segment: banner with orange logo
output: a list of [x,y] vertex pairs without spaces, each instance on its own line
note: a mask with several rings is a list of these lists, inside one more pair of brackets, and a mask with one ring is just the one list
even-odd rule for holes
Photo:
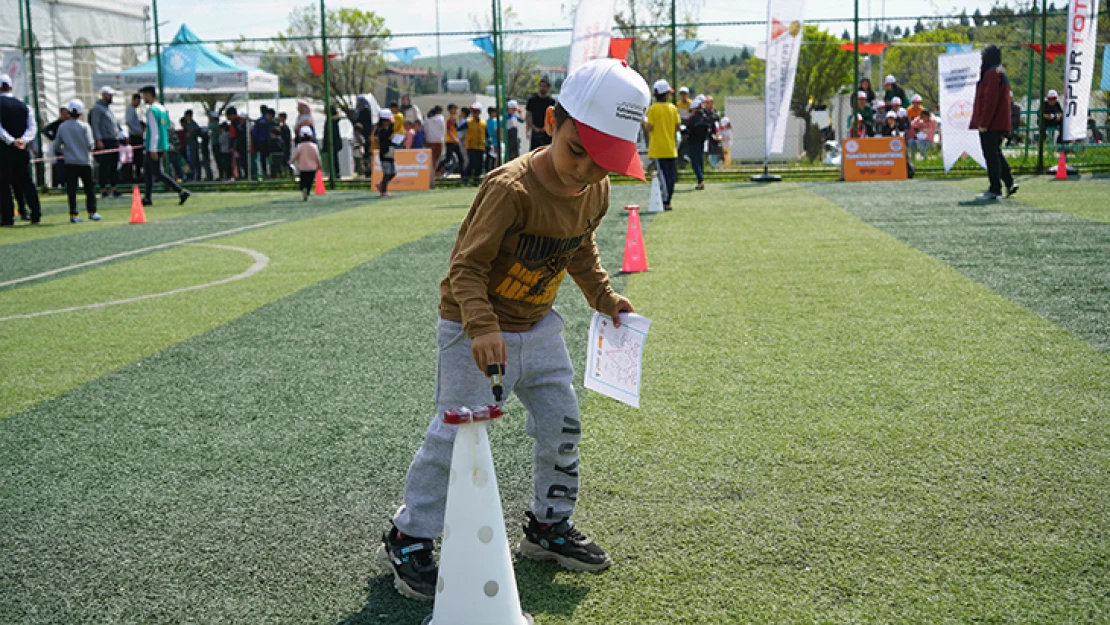
[[[394,151],[396,171],[396,177],[391,180],[388,187],[389,191],[414,191],[429,190],[432,172],[431,149],[398,149]],[[372,154],[372,173],[371,180],[372,186],[377,185],[383,179],[378,150],[374,150]]]
[[904,180],[908,178],[908,173],[905,140],[900,137],[875,137],[843,140],[841,153],[842,173],[845,181],[869,181]]
[[962,156],[967,155],[986,169],[986,164],[979,138],[978,129],[969,127],[974,105],[976,90],[980,72],[981,58],[980,52],[962,52],[938,55],[938,63],[940,116],[943,123],[942,134],[942,149],[945,171],[949,171]]
[[791,118],[790,109],[803,34],[803,15],[805,0],[768,0],[767,42],[765,52],[765,85],[764,94],[765,116],[765,155],[783,152],[788,122]]

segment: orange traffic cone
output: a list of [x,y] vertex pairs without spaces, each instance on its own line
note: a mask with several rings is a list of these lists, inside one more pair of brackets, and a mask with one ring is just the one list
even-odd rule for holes
[[1066,160],[1066,156],[1064,151],[1059,151],[1059,157],[1058,164],[1056,168],[1055,179],[1058,180],[1067,180],[1068,174]]
[[323,178],[322,171],[318,169],[316,173],[314,194],[319,195],[325,195],[326,191]]
[[141,196],[138,185],[134,185],[133,188],[130,223],[133,224],[142,224],[146,223],[145,213]]
[[629,212],[628,228],[622,269],[622,273],[630,273],[645,272],[649,270],[641,229],[638,206],[627,206],[626,208]]

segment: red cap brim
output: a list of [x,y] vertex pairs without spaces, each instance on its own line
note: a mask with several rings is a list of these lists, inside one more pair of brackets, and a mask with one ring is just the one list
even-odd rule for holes
[[646,180],[636,144],[601,132],[574,119],[579,136],[584,148],[597,165],[611,172],[625,175],[642,180]]

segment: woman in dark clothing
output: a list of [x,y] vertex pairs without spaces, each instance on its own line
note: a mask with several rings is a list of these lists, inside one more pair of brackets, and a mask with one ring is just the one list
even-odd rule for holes
[[688,138],[687,148],[691,166],[697,178],[697,184],[695,189],[700,190],[704,189],[704,145],[709,136],[715,129],[712,121],[703,107],[704,100],[700,96],[692,103],[692,113],[685,123],[685,133]]
[[1011,107],[1010,84],[1005,70],[1001,65],[1001,49],[995,45],[989,45],[983,50],[980,78],[977,86],[970,128],[978,128],[983,153],[986,160],[990,185],[989,190],[979,195],[976,199],[992,201],[1002,197],[1002,182],[1006,183],[1008,197],[1018,190],[1018,185],[1014,182],[1009,165],[1001,150],[1002,140],[1011,132],[1010,111]]
[[870,79],[868,78],[861,79],[858,91],[865,92],[867,103],[872,106],[876,98],[876,95],[872,88]]
[[383,177],[377,186],[381,197],[392,197],[388,190],[388,183],[396,176],[396,171],[394,157],[395,147],[392,142],[393,132],[393,115],[389,109],[381,109],[379,123],[374,128],[374,136],[378,139],[379,153],[379,160]]

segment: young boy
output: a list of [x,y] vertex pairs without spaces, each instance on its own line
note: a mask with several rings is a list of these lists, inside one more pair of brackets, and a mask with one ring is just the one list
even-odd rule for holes
[[646,82],[622,61],[601,58],[581,65],[564,81],[560,103],[547,109],[543,125],[553,142],[494,170],[484,181],[460,229],[442,285],[437,332],[438,349],[437,412],[410,467],[405,484],[404,504],[396,513],[378,554],[382,566],[393,574],[398,592],[412,598],[432,600],[438,572],[432,555],[433,540],[443,529],[450,464],[456,427],[443,424],[442,415],[449,408],[486,406],[493,399],[485,373],[489,364],[502,364],[504,388],[514,391],[528,410],[527,431],[535,440],[533,459],[534,498],[519,549],[524,558],[554,560],[570,570],[603,570],[612,563],[606,553],[569,521],[577,500],[581,424],[572,379],[574,374],[562,335],[563,320],[551,307],[565,273],[574,279],[592,307],[619,322],[619,312],[632,312],[632,303],[612,290],[594,241],[594,231],[609,208],[609,171],[644,179],[635,141],[649,98]]
[[318,171],[323,169],[322,160],[317,146],[313,139],[312,129],[307,127],[301,127],[297,147],[288,163],[299,172],[299,186],[303,201],[307,201]]
[[58,127],[55,145],[62,150],[65,162],[64,166],[70,218],[70,223],[78,223],[82,222],[77,209],[77,185],[79,180],[83,185],[86,198],[86,209],[90,220],[97,221],[102,218],[97,212],[96,186],[93,181],[92,153],[96,146],[93,132],[90,126],[80,119],[85,107],[80,99],[73,99],[68,104],[68,118]]

